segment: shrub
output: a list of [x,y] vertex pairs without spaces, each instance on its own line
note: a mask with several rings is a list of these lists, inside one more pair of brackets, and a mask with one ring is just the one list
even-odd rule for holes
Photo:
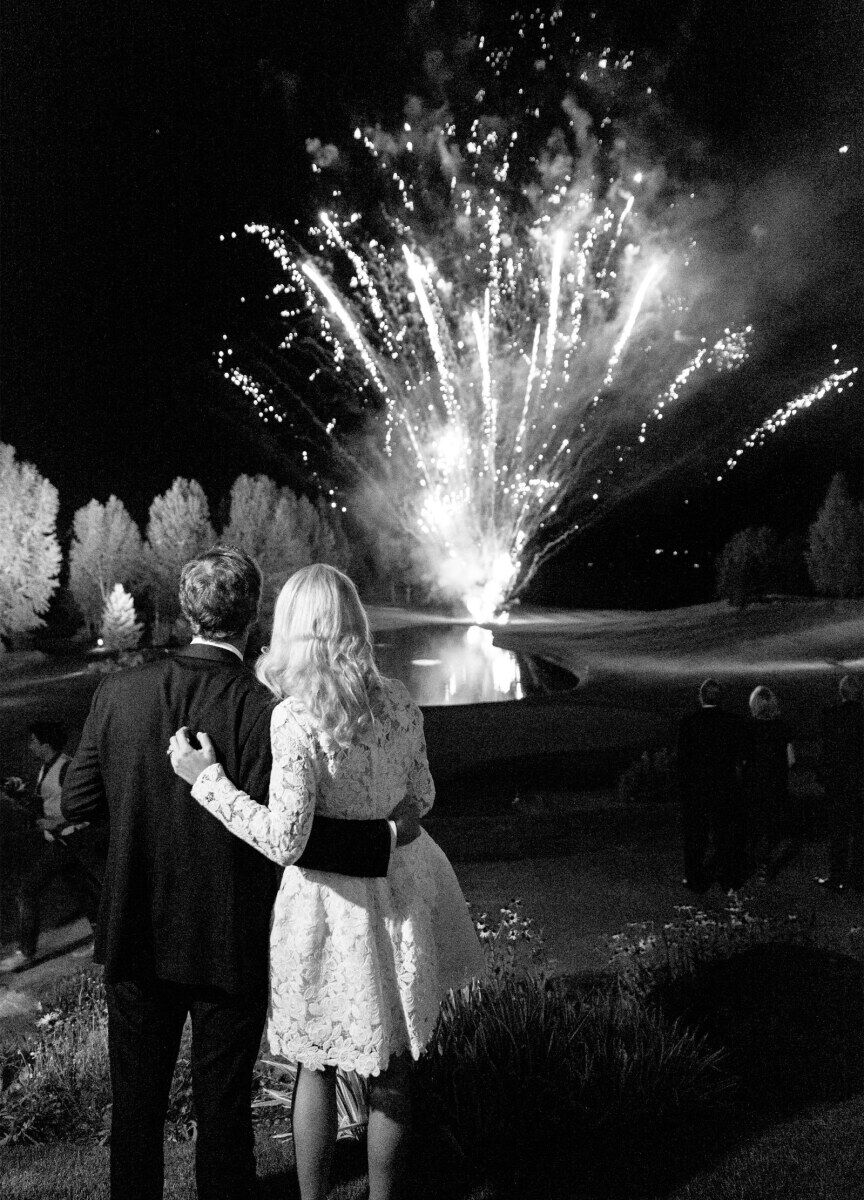
[[0,1144],[103,1140],[107,1135],[107,1118],[111,1099],[107,1043],[107,1015],[101,982],[92,974],[83,974],[65,982],[55,999],[55,1005],[40,1019],[38,1033],[19,1046],[4,1047],[2,1064],[4,1088],[0,1097]]
[[417,1066],[419,1119],[429,1135],[448,1145],[462,1167],[495,1179],[525,1172],[527,1164],[578,1161],[584,1176],[597,1180],[609,1171],[623,1141],[654,1139],[669,1127],[694,1121],[721,1105],[731,1086],[719,1050],[711,1049],[700,1034],[668,1019],[614,978],[580,992],[571,992],[560,982],[526,974],[499,978],[454,995],[445,1007],[432,1047]]
[[693,905],[676,906],[677,919],[658,928],[653,922],[632,923],[608,939],[610,962],[635,993],[646,995],[659,986],[692,974],[705,963],[730,956],[754,945],[781,938],[797,938],[800,932],[796,918],[790,916],[783,927],[767,918],[754,916],[746,911],[744,899],[733,893],[724,909],[707,912]]
[[694,905],[676,906],[676,919],[659,927],[654,922],[634,923],[609,938],[610,963],[637,994],[648,995],[659,987],[689,977],[708,964],[727,959],[767,944],[812,945],[848,956],[862,957],[864,950],[861,927],[852,927],[846,936],[833,942],[823,935],[816,939],[794,913],[781,917],[756,916],[748,912],[748,895],[731,893],[722,909],[704,910]]
[[645,750],[640,758],[624,771],[618,780],[617,791],[618,799],[623,803],[671,802],[675,797],[674,758],[665,747],[653,753]]
[[101,629],[101,641],[107,651],[120,653],[134,651],[141,641],[142,627],[136,620],[134,601],[121,583],[117,583],[106,598],[103,610]]
[[732,605],[743,608],[751,601],[760,598],[769,589],[771,569],[778,552],[778,540],[775,532],[768,526],[756,528],[750,527],[737,532],[723,548],[716,564],[716,591],[718,598],[727,600]]
[[[107,1033],[107,1009],[101,973],[90,970],[65,979],[48,1002],[48,1011],[39,1019],[37,1031],[21,1044],[0,1047],[1,1090],[0,1095],[0,1144],[106,1141],[109,1131],[111,1097]],[[184,1034],[169,1103],[167,1134],[171,1140],[185,1140],[194,1135],[195,1124],[191,1100],[190,1040],[188,1026]]]

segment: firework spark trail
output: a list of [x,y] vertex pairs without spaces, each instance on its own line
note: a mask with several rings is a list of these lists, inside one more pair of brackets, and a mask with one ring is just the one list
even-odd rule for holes
[[719,372],[736,369],[747,359],[752,326],[748,325],[742,329],[734,331],[725,330],[723,336],[709,348],[703,345],[667,387],[661,392],[641,426],[638,442],[645,443],[649,420],[663,420],[664,410],[678,400],[682,392],[698,373],[712,366]]
[[427,290],[431,285],[427,270],[407,245],[403,245],[402,250],[408,268],[409,276],[414,286],[416,297],[428,332],[429,342],[438,371],[440,389],[446,413],[453,421],[459,416],[448,357],[445,351],[445,347],[441,324],[437,319]]
[[382,397],[386,398],[388,394],[387,385],[379,373],[374,359],[355,322],[335,291],[323,277],[318,269],[311,262],[307,261],[300,266],[302,271],[323,297],[330,308],[340,321],[363,362],[370,379],[375,383]]
[[726,460],[725,467],[717,476],[717,482],[721,482],[728,473],[735,469],[747,451],[762,446],[770,436],[785,428],[791,420],[833,391],[842,392],[845,388],[854,386],[853,376],[859,372],[856,366],[843,371],[833,372],[816,385],[787,402],[766,418],[744,438],[731,456]]
[[558,231],[553,237],[553,246],[550,287],[549,292],[549,308],[545,352],[545,366],[547,371],[550,369],[555,351],[560,289],[560,280],[565,241],[564,231]]

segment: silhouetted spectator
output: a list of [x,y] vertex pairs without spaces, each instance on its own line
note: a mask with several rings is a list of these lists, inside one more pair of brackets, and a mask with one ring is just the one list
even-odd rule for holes
[[62,726],[54,722],[40,721],[30,725],[28,749],[40,765],[32,797],[32,809],[35,826],[41,833],[40,847],[35,862],[22,878],[17,897],[18,925],[18,949],[0,961],[0,973],[19,970],[26,967],[36,954],[40,932],[42,895],[53,881],[62,877],[77,895],[82,908],[92,925],[96,920],[107,832],[91,822],[68,822],[61,812],[61,792],[70,758],[63,750],[65,738]]
[[795,761],[791,729],[781,717],[778,698],[770,688],[760,684],[749,697],[750,718],[746,722],[743,748],[742,779],[745,807],[747,866],[766,869],[769,876],[775,874],[791,855],[794,837],[803,832],[801,818],[791,810],[789,785],[789,772]]
[[825,791],[825,803],[830,839],[830,854],[828,875],[816,878],[820,885],[842,889],[850,885],[859,890],[864,886],[864,762],[864,707],[862,703],[862,685],[860,677],[846,674],[839,682],[839,702],[826,707],[822,712],[821,773]]
[[708,678],[699,689],[700,708],[680,721],[677,746],[677,762],[684,858],[684,884],[693,890],[702,892],[716,881],[725,890],[739,886],[744,876],[744,854],[739,773],[743,726],[741,719],[721,708],[722,689],[716,679]]

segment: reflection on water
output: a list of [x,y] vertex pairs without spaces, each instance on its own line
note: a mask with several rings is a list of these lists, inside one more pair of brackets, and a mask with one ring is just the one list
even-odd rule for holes
[[381,632],[375,643],[376,659],[383,674],[403,680],[417,703],[425,706],[482,703],[518,700],[527,695],[574,687],[578,681],[572,675],[534,656],[517,655],[494,644],[492,631],[479,626],[433,626]]

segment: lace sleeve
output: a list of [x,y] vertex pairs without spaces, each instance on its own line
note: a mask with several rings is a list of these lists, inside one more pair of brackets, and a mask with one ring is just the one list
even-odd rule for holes
[[412,757],[408,772],[406,796],[412,798],[418,806],[421,816],[426,815],[434,805],[435,788],[428,763],[422,715],[416,704],[409,700],[409,730],[412,746]]
[[192,788],[192,796],[234,834],[279,865],[291,865],[300,857],[308,839],[315,811],[316,785],[312,742],[291,715],[278,707],[273,712],[271,727],[273,762],[270,781],[268,808],[256,802],[234,785],[219,764],[214,764],[199,775]]

